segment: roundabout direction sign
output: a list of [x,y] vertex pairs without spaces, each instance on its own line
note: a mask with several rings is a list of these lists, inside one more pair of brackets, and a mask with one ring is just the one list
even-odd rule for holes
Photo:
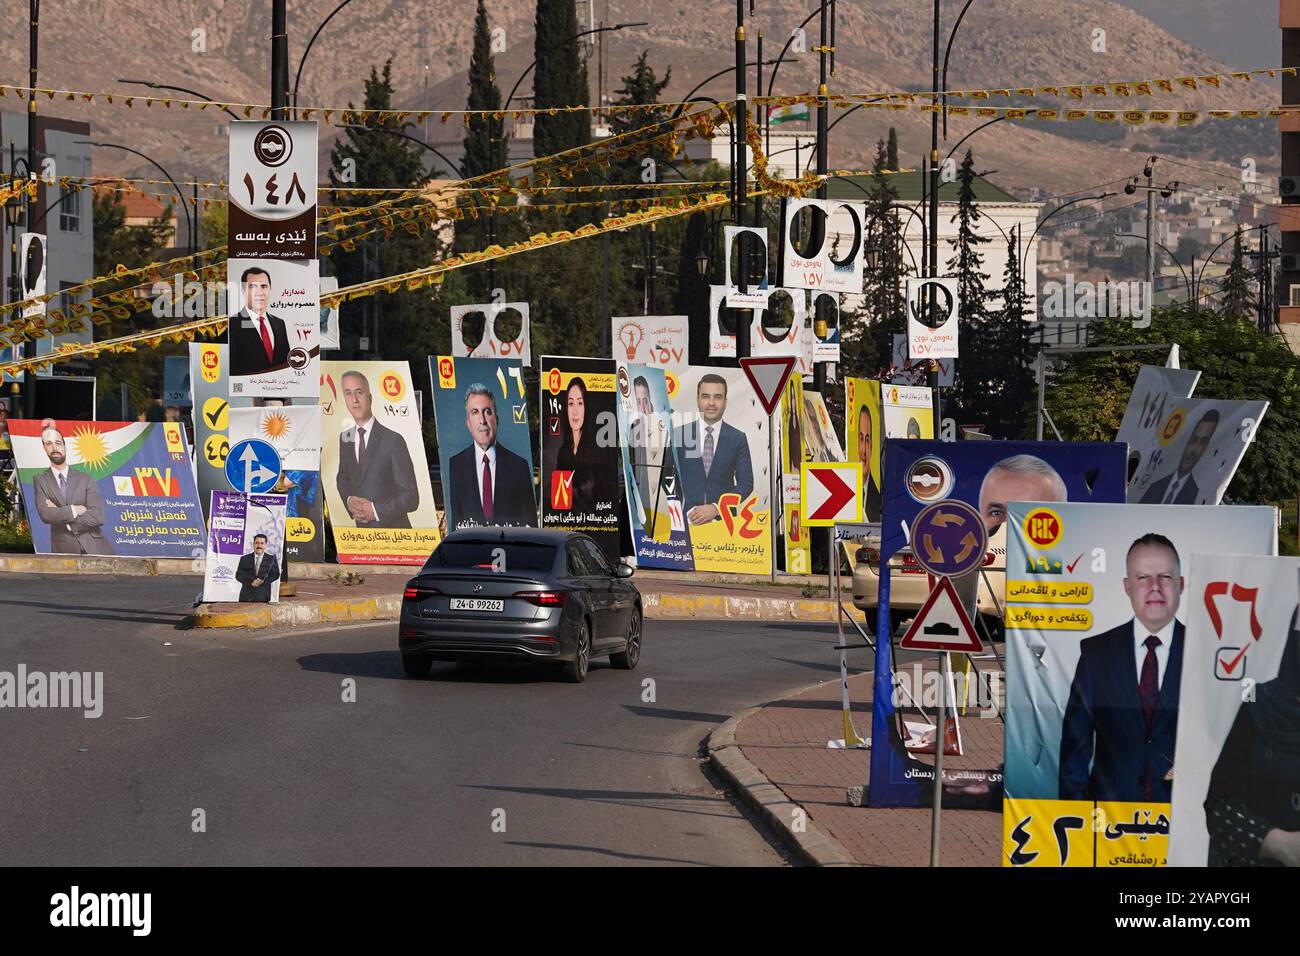
[[987,532],[980,514],[971,505],[956,500],[946,499],[927,506],[917,515],[912,524],[910,539],[913,556],[921,567],[936,577],[958,577],[975,570],[982,564],[987,550]]

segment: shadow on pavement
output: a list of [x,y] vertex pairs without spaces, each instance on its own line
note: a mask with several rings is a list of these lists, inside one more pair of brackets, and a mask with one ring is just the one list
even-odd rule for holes
[[695,711],[673,710],[669,709],[634,705],[623,705],[626,710],[638,716],[652,717],[664,719],[671,719],[716,724],[721,723],[729,719],[731,715]]
[[108,607],[74,607],[61,603],[0,599],[0,606],[7,605],[42,609],[57,616],[83,618],[113,622],[171,625],[179,629],[189,616],[182,613],[156,614],[152,616],[127,612],[123,609]]
[[[416,682],[420,681],[475,684],[501,684],[548,683],[558,680],[555,671],[543,665],[526,664],[434,663],[427,678],[410,678],[405,675],[399,651],[394,650],[350,653],[320,653],[301,656],[297,661],[303,670],[337,674],[342,676],[387,679]],[[591,669],[594,673],[599,669],[594,661]]]
[[708,866],[713,864],[677,858],[628,853],[598,847],[562,844],[516,841],[506,841],[507,845],[521,847],[594,853],[623,860],[660,862],[696,866]]

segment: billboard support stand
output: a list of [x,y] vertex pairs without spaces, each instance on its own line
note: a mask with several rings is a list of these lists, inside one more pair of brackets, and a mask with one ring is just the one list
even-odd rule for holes
[[[847,651],[849,647],[846,643],[843,622],[845,611],[842,604],[842,590],[839,563],[836,559],[832,573],[832,588],[831,593],[837,609],[837,645],[840,651],[840,675],[843,723],[843,738],[837,741],[832,741],[827,745],[835,749],[866,749],[870,742],[860,737],[853,726],[851,716],[851,707],[848,689]],[[827,528],[831,538],[831,547],[835,557],[838,558],[838,545],[836,541],[836,528]],[[875,647],[868,642],[868,646]]]
[[[946,748],[943,729],[937,724],[936,733],[933,794],[932,799],[932,807],[930,867],[939,867],[940,830],[942,795],[943,755]],[[947,712],[947,701],[948,683],[951,678],[948,665],[949,657],[948,652],[938,652],[938,661],[940,673],[939,689],[940,693],[939,708],[940,720]]]

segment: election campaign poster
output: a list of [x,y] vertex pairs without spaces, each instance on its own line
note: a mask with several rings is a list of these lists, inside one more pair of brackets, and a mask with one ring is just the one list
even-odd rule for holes
[[830,415],[822,395],[805,387],[802,391],[802,427],[805,461],[818,462],[845,461],[844,452],[831,420]]
[[802,464],[805,460],[805,444],[803,438],[803,385],[802,376],[791,374],[782,395],[780,408],[781,430],[781,497],[784,567],[787,573],[806,574],[811,572],[811,556],[809,530],[803,526],[801,508],[801,476]]
[[1175,402],[1189,400],[1201,376],[1200,371],[1170,367],[1142,365],[1129,398],[1116,440],[1127,445],[1129,449],[1129,475],[1131,480],[1145,463],[1160,426]]
[[934,438],[931,389],[884,384],[872,379],[848,378],[846,382],[846,442],[849,461],[862,461],[864,466],[864,514],[868,522],[881,521],[881,450],[885,438]]
[[1297,866],[1300,858],[1300,695],[1300,626],[1296,608],[1300,595],[1300,559],[1199,553],[1192,555],[1187,579],[1187,614],[1181,697],[1198,705],[1182,709],[1177,725],[1169,863],[1175,866]]
[[207,540],[203,601],[210,602],[278,603],[283,568],[285,525],[285,496],[275,494],[249,495],[233,491],[213,491],[210,505],[210,524]]
[[225,474],[225,464],[231,445],[229,430],[229,413],[232,408],[253,407],[252,397],[230,397],[228,375],[228,346],[223,343],[196,343],[189,343],[189,354],[195,469],[199,499],[205,510],[209,506],[213,490],[233,490]]
[[484,526],[538,526],[533,460],[522,365],[518,359],[506,359],[429,356],[447,530]]
[[1203,595],[1188,594],[1185,583],[1193,554],[1220,550],[1265,556],[1276,552],[1276,513],[1273,508],[1112,505],[1022,499],[1007,505],[1008,546],[1005,614],[1007,663],[1003,863],[1012,866],[1162,866],[1167,862],[1176,735],[1181,713],[1202,710],[1203,701],[1186,695],[1181,679],[1190,651],[1184,624]]
[[324,500],[320,479],[323,413],[320,405],[311,405],[231,409],[229,413],[231,446],[248,439],[264,440],[275,449],[281,460],[281,473],[270,493],[286,495],[286,552],[295,560],[318,562],[324,561]]
[[316,260],[227,259],[227,298],[230,313],[228,327],[230,396],[234,397],[315,398],[319,390],[320,334],[319,274]]
[[616,363],[610,359],[554,357],[542,357],[540,385],[541,513],[542,527],[582,532],[591,536],[614,565],[619,561],[620,492],[618,478],[620,468],[619,437],[615,400]]
[[611,330],[615,357],[618,361],[630,364],[642,364],[660,367],[686,364],[689,360],[688,317],[683,315],[668,316],[636,316],[612,317]]
[[1127,496],[1130,502],[1149,504],[1219,504],[1253,439],[1269,405],[1264,401],[1224,401],[1204,399],[1176,399],[1169,401],[1163,415],[1151,416],[1151,425],[1129,439],[1130,458],[1137,463]]
[[738,321],[748,322],[750,327],[750,356],[792,356],[796,358],[794,374],[812,375],[818,340],[809,324],[806,290],[771,287],[762,291],[763,306],[751,309],[735,309],[727,303],[728,289],[724,286],[710,286],[710,322],[709,355],[713,357],[735,357],[737,348],[735,326],[728,332],[723,325],[723,319],[729,313]]
[[671,400],[673,425],[672,442],[676,455],[679,494],[696,570],[744,573],[768,573],[771,567],[770,421],[743,370],[685,365],[679,369],[680,389]]
[[275,120],[268,122],[233,121],[229,126],[229,156],[228,253],[231,258],[273,258],[312,261],[317,258],[317,205],[318,125],[314,122],[287,122]]
[[322,413],[321,482],[339,563],[422,565],[440,541],[439,525],[408,362],[323,362],[319,396]]
[[931,388],[891,385],[883,385],[882,390],[882,413],[886,438],[912,438],[931,439],[936,437]]
[[[947,500],[961,501],[975,508],[989,538],[982,569],[952,579],[957,595],[969,607],[978,597],[1000,606],[1004,596],[996,591],[996,573],[1006,568],[1007,509],[1011,500],[1115,502],[1124,501],[1124,447],[1113,443],[1014,442],[992,441],[954,442],[920,439],[886,439],[884,444],[881,567],[909,543],[911,525],[925,506]],[[889,695],[876,694],[873,709],[870,802],[872,806],[920,806],[930,801],[934,775],[932,766],[919,762],[905,750],[896,721],[912,715],[895,707]],[[1001,787],[1001,768],[952,768],[954,776],[945,780],[945,804],[990,807],[996,806]],[[874,658],[877,680],[892,680],[893,671],[889,642],[880,641]],[[887,609],[882,600],[881,617]]]
[[[528,302],[506,302],[502,301],[482,304],[453,305],[450,309],[452,355],[456,357],[491,358],[512,358],[520,360],[524,366],[531,366],[530,329],[530,307]],[[471,336],[468,331],[472,324],[477,335]]]
[[36,553],[198,558],[204,551],[203,518],[181,423],[26,420],[9,420],[8,429]]
[[[907,333],[894,333],[892,340],[892,348],[889,383],[897,385],[922,386],[926,385],[928,378],[928,362],[924,360],[912,361],[908,355]],[[939,367],[937,385],[941,388],[948,388],[954,385],[956,359],[935,359]]]
[[693,570],[694,560],[679,483],[677,453],[673,443],[673,423],[665,369],[647,365],[619,363],[616,375],[617,413],[625,490],[636,566],[677,570]]
[[[338,349],[340,345],[340,309],[338,304],[325,305],[323,301],[320,307],[320,345],[322,349]],[[339,287],[338,277],[330,275],[321,275],[319,281],[319,293],[322,300],[337,292]]]

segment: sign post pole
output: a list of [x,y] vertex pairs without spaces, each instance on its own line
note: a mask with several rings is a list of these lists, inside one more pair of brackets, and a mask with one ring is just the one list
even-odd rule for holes
[[947,669],[948,653],[938,652],[940,698],[936,726],[934,778],[932,807],[930,865],[936,868],[939,864],[943,761],[945,746],[945,732],[947,709]]

